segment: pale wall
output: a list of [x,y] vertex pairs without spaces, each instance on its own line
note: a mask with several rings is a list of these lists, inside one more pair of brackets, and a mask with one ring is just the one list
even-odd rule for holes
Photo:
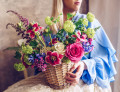
[[[19,22],[18,18],[14,15],[11,13],[6,13],[7,10],[13,10],[19,13],[27,18],[31,21],[37,21],[43,26],[45,26],[44,19],[46,16],[50,15],[52,7],[52,0],[0,0],[0,92],[1,92],[7,88],[7,87],[20,80],[24,78],[23,73],[24,72],[18,72],[13,68],[13,64],[17,61],[13,58],[14,54],[14,51],[2,51],[6,48],[10,46],[16,46],[17,44],[17,40],[21,37],[17,37],[17,35],[15,31],[12,27],[9,27],[9,29],[6,29],[6,24],[10,22],[12,23],[16,23]],[[31,72],[29,75],[32,74]]]

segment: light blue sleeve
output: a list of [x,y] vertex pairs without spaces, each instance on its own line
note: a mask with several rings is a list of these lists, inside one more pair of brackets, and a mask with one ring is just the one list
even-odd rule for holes
[[114,76],[116,73],[115,67],[114,66],[114,62],[118,61],[115,55],[116,52],[111,43],[104,30],[101,25],[98,21],[99,20],[95,20],[93,23],[89,23],[89,26],[93,28],[100,26],[102,27],[98,30],[97,30],[94,38],[96,39],[94,40],[93,40],[92,44],[94,45],[94,49],[93,50],[90,54],[90,57],[86,59],[83,60],[83,61],[86,65],[87,66],[87,70],[84,71],[81,77],[81,78],[85,83],[90,84],[94,83],[95,81],[100,87],[105,88],[106,88],[110,86],[110,82],[113,81],[114,81]]

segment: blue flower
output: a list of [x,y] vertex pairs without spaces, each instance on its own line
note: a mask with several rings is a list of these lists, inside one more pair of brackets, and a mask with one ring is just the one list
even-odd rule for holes
[[31,54],[28,58],[28,61],[33,64],[34,62],[34,58]]
[[85,52],[89,52],[93,50],[94,45],[90,45],[89,42],[83,42],[82,45]]
[[44,53],[40,53],[42,54],[36,54],[36,58],[40,60],[42,56],[43,59],[45,59],[46,54]]

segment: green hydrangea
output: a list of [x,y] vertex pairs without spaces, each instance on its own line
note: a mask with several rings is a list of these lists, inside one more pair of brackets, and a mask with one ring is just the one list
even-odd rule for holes
[[90,12],[87,14],[87,18],[89,22],[93,22],[95,18],[95,16],[91,13]]
[[69,33],[73,33],[76,27],[72,21],[69,20],[65,21],[65,22],[63,27],[65,31]]
[[82,25],[88,26],[88,19],[86,18],[84,18],[82,22],[84,24]]
[[32,54],[33,50],[34,49],[30,46],[29,45],[25,46],[22,46],[22,52],[26,54]]
[[45,19],[45,23],[50,26],[53,24],[53,23],[48,15]]
[[22,71],[26,68],[25,67],[22,63],[17,64],[16,62],[14,65],[14,68],[18,71]]
[[24,55],[24,62],[28,65],[30,65],[33,64],[28,61],[28,56],[26,55]]
[[88,28],[86,33],[88,37],[89,38],[93,38],[95,34],[95,33],[94,29],[90,28]]

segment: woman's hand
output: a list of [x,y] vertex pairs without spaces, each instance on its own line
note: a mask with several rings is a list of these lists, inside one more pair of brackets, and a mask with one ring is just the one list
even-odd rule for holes
[[[84,70],[85,68],[86,70],[86,66],[85,63],[81,61],[82,62],[75,63],[68,73],[66,74],[65,78],[67,83],[71,83],[71,85],[75,85],[79,83],[79,80]],[[76,73],[71,73],[76,69],[77,69]]]

